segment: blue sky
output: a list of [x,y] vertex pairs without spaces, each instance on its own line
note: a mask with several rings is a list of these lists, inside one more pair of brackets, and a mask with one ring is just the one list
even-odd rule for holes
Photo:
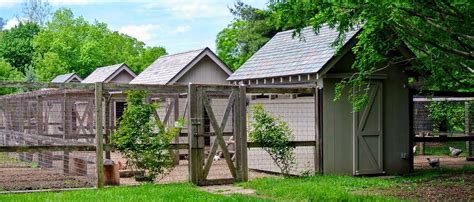
[[[54,10],[63,7],[71,8],[76,16],[81,16],[90,21],[96,20],[107,23],[110,29],[124,33],[134,37],[144,42],[149,46],[162,46],[166,48],[169,53],[173,53],[206,47],[215,48],[215,40],[217,33],[225,27],[234,18],[228,10],[228,6],[232,6],[236,0],[127,0],[48,0]],[[8,20],[7,24],[7,28],[13,26],[17,23],[16,16],[21,16],[23,0],[0,0],[0,17]],[[267,0],[244,0],[242,1],[258,8],[264,8]]]

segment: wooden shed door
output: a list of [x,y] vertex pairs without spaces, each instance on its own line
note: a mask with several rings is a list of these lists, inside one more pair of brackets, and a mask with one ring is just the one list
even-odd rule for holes
[[371,81],[368,100],[368,104],[358,112],[354,113],[354,133],[353,138],[354,142],[353,153],[354,157],[353,174],[357,175],[380,174],[384,173],[383,168],[383,88],[382,81]]

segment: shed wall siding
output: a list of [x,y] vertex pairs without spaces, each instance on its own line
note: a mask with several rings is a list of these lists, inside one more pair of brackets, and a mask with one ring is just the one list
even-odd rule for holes
[[110,79],[110,83],[128,83],[132,80],[133,80],[134,77],[127,72],[125,71],[121,71],[120,73],[115,76],[111,81]]
[[226,84],[228,83],[226,79],[230,76],[225,72],[216,64],[208,57],[206,56],[199,62],[181,77],[176,83],[184,84],[188,84],[189,82],[203,84]]
[[352,174],[352,164],[353,166],[352,155],[353,148],[352,139],[352,109],[347,97],[348,90],[346,90],[340,100],[336,102],[333,101],[335,93],[334,90],[335,84],[339,80],[333,79],[324,79],[323,100],[323,157],[323,171],[326,173],[339,173]]
[[[402,154],[410,152],[409,139],[409,128],[408,89],[404,87],[407,83],[407,75],[402,72],[402,67],[391,67],[380,73],[387,74],[388,78],[383,80],[383,103],[383,127],[384,169],[388,174],[409,173],[409,160],[400,158]],[[351,104],[347,98],[349,92],[347,88],[343,94],[340,101],[333,102],[335,85],[340,79],[323,79],[324,86],[323,95],[323,167],[324,173],[339,173],[352,174],[353,158],[353,117]],[[342,58],[340,62],[329,72],[334,73],[349,72],[352,62],[354,58],[353,54],[348,54]]]

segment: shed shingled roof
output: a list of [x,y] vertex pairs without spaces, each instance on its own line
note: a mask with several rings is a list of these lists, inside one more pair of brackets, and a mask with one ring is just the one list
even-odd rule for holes
[[98,68],[95,70],[80,83],[87,83],[104,82],[111,76],[120,68],[125,65],[127,69],[129,67],[124,63],[119,63],[121,64],[117,64],[103,67]]
[[188,51],[170,55],[161,56],[148,67],[133,80],[129,83],[134,84],[168,84],[176,76],[182,71],[197,57],[208,48],[204,48],[202,49]]
[[53,83],[64,83],[66,82],[74,76],[77,76],[77,79],[78,77],[80,82],[81,78],[77,75],[74,73],[67,73],[69,74],[64,74],[56,76],[53,80],[50,81]]
[[[297,36],[293,37],[294,30],[279,32],[227,79],[229,80],[241,80],[273,77],[315,73],[319,71],[336,53],[336,49],[331,45],[339,34],[337,30],[333,29],[326,25],[319,28],[319,32],[316,36],[311,26],[301,30],[300,37]],[[360,28],[347,32],[344,44],[356,34]]]

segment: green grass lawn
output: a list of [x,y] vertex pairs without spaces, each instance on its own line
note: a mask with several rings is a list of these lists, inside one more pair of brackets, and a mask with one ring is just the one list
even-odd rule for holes
[[149,201],[264,201],[264,199],[249,196],[237,195],[227,196],[205,192],[200,190],[191,184],[179,184],[159,185],[148,184],[134,187],[117,187],[95,190],[97,189],[56,192],[48,192],[24,194],[6,194],[0,195],[0,201],[58,201],[71,202],[75,201],[86,202],[105,201],[109,202],[116,201],[138,201],[142,202]]
[[474,166],[467,166],[462,169],[435,169],[419,171],[406,176],[399,176],[391,178],[363,177],[359,177],[332,175],[282,178],[280,177],[262,178],[243,183],[236,184],[239,186],[256,190],[257,194],[253,196],[235,195],[227,196],[205,192],[194,186],[189,184],[180,184],[158,185],[149,184],[133,187],[117,187],[98,190],[94,189],[58,192],[48,192],[24,194],[8,194],[0,195],[0,201],[95,201],[105,201],[109,202],[116,201],[315,201],[338,200],[352,201],[367,200],[400,201],[401,199],[391,196],[385,196],[392,191],[416,188],[419,184],[421,186],[428,180],[438,180],[438,183],[445,183],[450,186],[463,186],[463,180],[453,181],[445,180],[441,177],[446,175],[459,174],[467,172],[474,173]]

